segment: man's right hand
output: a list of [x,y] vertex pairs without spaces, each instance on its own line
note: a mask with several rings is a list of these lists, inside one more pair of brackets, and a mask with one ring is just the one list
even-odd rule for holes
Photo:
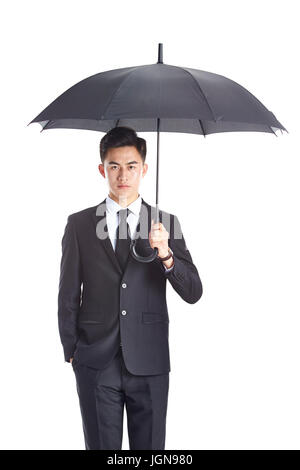
[[72,365],[73,358],[74,357],[70,358],[70,362]]

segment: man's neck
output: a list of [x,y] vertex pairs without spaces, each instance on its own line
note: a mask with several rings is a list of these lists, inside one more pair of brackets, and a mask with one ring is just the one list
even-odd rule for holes
[[133,202],[140,196],[139,193],[135,193],[137,194],[131,197],[123,196],[125,197],[120,197],[118,198],[111,193],[109,193],[109,197],[117,203],[122,207],[125,208],[131,204]]

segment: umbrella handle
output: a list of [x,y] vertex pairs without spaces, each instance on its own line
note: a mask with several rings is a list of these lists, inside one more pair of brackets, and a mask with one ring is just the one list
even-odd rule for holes
[[145,263],[149,263],[153,261],[157,256],[158,252],[158,248],[156,247],[154,247],[153,252],[148,256],[144,257],[140,255],[136,252],[136,246],[135,248],[136,243],[136,239],[133,239],[130,248],[131,254],[135,260],[136,259],[139,262]]

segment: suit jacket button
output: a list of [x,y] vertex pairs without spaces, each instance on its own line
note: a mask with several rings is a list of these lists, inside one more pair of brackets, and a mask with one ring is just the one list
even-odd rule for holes
[[123,288],[126,288],[127,286],[126,282],[125,284],[124,282],[122,285]]
[[121,314],[122,312],[122,315],[126,315],[127,311],[126,313],[126,310],[122,310]]

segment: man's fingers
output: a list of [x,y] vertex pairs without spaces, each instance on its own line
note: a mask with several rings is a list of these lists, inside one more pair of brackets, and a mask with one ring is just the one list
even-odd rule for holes
[[152,218],[151,223],[151,230],[159,230],[163,228],[163,227],[162,223],[159,222],[154,224],[154,220]]

